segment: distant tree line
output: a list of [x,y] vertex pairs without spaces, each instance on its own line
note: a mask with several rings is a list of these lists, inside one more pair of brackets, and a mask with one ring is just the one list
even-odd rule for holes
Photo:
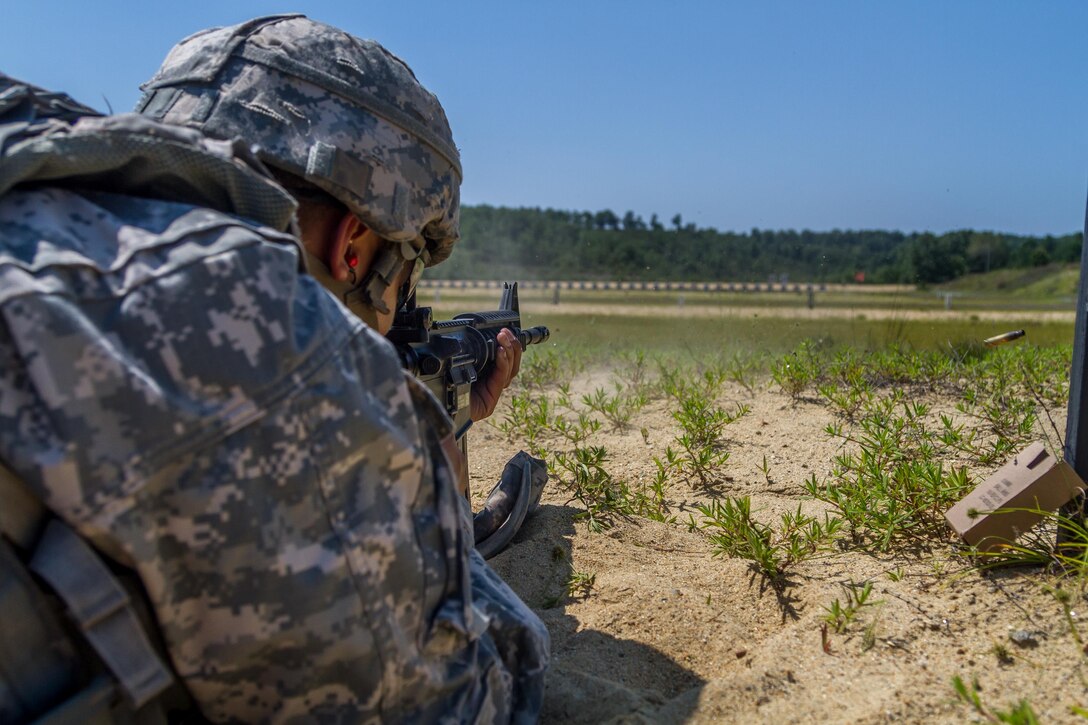
[[1009,267],[1028,267],[1080,260],[1081,234],[1038,237],[969,230],[961,230],[940,234],[878,230],[832,230],[828,231],[751,229],[747,232],[724,232],[687,223],[676,213],[664,224],[655,213],[647,221],[629,210],[621,216],[608,209],[596,212],[530,208],[509,208],[482,205],[462,207],[461,225],[462,237],[457,253],[447,262],[427,273],[434,278],[471,279],[514,278],[518,279],[744,281],[782,280],[824,282],[866,281],[935,284],[967,274]]

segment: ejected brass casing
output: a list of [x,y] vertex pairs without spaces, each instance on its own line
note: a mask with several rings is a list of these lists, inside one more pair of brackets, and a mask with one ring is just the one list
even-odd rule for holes
[[988,338],[982,342],[988,347],[993,347],[999,345],[1021,338],[1027,333],[1022,329],[1005,333]]

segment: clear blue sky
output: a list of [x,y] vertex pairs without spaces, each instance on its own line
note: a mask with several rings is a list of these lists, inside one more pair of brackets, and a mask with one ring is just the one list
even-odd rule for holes
[[624,1],[353,2],[261,3],[242,0],[152,2],[23,0],[5,3],[0,24],[0,70],[103,108],[130,111],[138,97],[137,85],[152,74],[172,43],[196,30],[273,12],[298,11],[379,41],[406,60],[444,104],[463,156],[465,202],[488,204],[656,214],[725,230],[867,228],[942,231],[966,227],[1022,233],[1067,233],[1083,226],[1088,173],[1088,2],[662,2]]

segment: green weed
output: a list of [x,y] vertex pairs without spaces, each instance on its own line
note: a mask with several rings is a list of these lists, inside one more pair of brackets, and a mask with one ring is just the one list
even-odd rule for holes
[[862,609],[882,604],[884,600],[871,601],[872,583],[868,582],[861,584],[851,582],[844,585],[845,598],[841,600],[837,598],[829,605],[824,607],[826,613],[824,620],[838,633],[845,632],[855,620]]
[[970,706],[976,713],[992,723],[1007,723],[1011,725],[1038,725],[1038,718],[1027,699],[1020,700],[1015,706],[1006,711],[992,709],[984,705],[979,694],[980,687],[977,679],[973,679],[969,688],[960,676],[956,675],[952,679],[952,685],[959,699]]
[[1036,508],[1006,508],[989,513],[996,516],[1017,513],[1030,513],[1041,521],[1029,531],[1023,533],[1014,541],[1006,542],[988,551],[966,550],[966,554],[975,558],[979,568],[984,569],[1006,566],[1036,566],[1048,568],[1062,578],[1073,579],[1083,586],[1088,580],[1088,526],[1081,512],[1068,513],[1047,511]]
[[613,431],[625,430],[630,427],[630,420],[633,414],[643,407],[647,401],[645,394],[638,392],[630,394],[625,394],[620,390],[611,396],[602,388],[597,388],[592,395],[583,395],[581,400],[583,405],[602,416],[612,427]]
[[650,378],[646,356],[643,351],[639,350],[630,354],[621,356],[613,375],[617,380],[617,390],[622,386],[628,390],[632,396],[644,402],[649,399],[658,388],[655,381]]
[[551,548],[551,575],[543,575],[552,581],[551,591],[555,592],[554,583],[561,577],[561,583],[558,592],[545,597],[541,604],[541,608],[548,609],[558,607],[569,599],[584,599],[588,597],[595,585],[595,574],[574,570],[568,561],[568,552],[563,546],[556,544]]
[[833,424],[825,432],[852,446],[835,457],[831,477],[821,483],[814,474],[803,486],[809,495],[831,504],[848,524],[856,543],[868,542],[880,550],[886,550],[893,540],[904,538],[925,542],[941,539],[945,532],[944,512],[971,487],[966,468],[946,465],[939,436],[927,423],[928,407],[922,403],[906,401],[901,392],[872,404],[858,420],[856,430]]
[[586,598],[593,589],[595,585],[595,573],[572,571],[568,580],[566,588],[566,593],[568,597],[575,598]]
[[819,364],[811,341],[805,340],[795,350],[772,363],[771,368],[772,379],[778,384],[785,393],[795,400],[800,399],[808,387],[816,381],[821,373]]
[[[528,391],[513,394],[501,421],[496,426],[511,440],[521,436],[533,454],[542,457],[547,454],[542,444],[546,438],[557,436],[576,446],[586,441],[601,428],[601,423],[586,413],[575,409],[570,404],[567,386],[560,386],[559,402],[554,406],[547,396]],[[573,418],[558,411],[560,407],[567,409]]]
[[559,476],[560,482],[585,509],[584,517],[592,531],[599,531],[612,526],[612,516],[629,514],[630,510],[625,493],[603,466],[608,454],[602,446],[590,446],[585,448],[577,447],[571,453],[559,452],[554,454],[550,465],[553,474]]
[[633,489],[627,482],[613,478],[604,465],[607,459],[607,451],[601,446],[574,447],[572,453],[558,452],[552,455],[549,466],[559,485],[570,493],[573,501],[579,502],[586,510],[576,518],[585,519],[590,530],[598,532],[611,527],[617,518],[629,518],[638,516],[665,523],[675,523],[675,516],[669,514],[669,509],[665,496],[663,483],[656,481],[652,483],[648,491],[643,488]]
[[667,446],[663,460],[659,458],[653,459],[661,477],[672,472],[691,482],[696,481],[704,486],[710,483],[719,469],[725,464],[730,454],[724,448],[722,436],[725,427],[748,413],[750,406],[738,404],[731,410],[720,407],[714,402],[713,396],[722,379],[708,373],[700,384],[677,384],[673,393],[677,398],[680,407],[671,414],[681,428],[681,434],[674,439],[677,449]]
[[1084,642],[1074,619],[1074,614],[1072,608],[1073,597],[1071,593],[1059,587],[1050,587],[1048,590],[1060,604],[1063,610],[1063,615],[1069,628],[1071,635],[1082,653],[1084,653]]
[[1014,659],[1008,647],[1004,644],[999,642],[995,642],[991,650],[1000,665],[1010,665],[1014,663]]
[[867,624],[863,632],[862,645],[862,651],[870,651],[876,644],[876,630],[879,619],[875,618]]
[[758,374],[764,370],[764,363],[760,357],[753,355],[746,356],[736,352],[726,365],[727,378],[746,389],[749,393],[753,393],[758,380]]
[[519,371],[512,384],[517,387],[521,387],[539,391],[550,389],[563,380],[568,380],[585,368],[585,363],[580,356],[571,354],[567,351],[560,352],[557,348],[537,349],[542,346],[535,346],[523,356]]
[[782,514],[778,529],[758,521],[752,516],[750,496],[726,499],[722,502],[714,501],[707,505],[698,505],[697,509],[704,518],[699,523],[692,517],[689,524],[689,529],[706,531],[714,549],[714,554],[751,560],[759,571],[770,578],[777,578],[789,567],[829,547],[839,531],[841,520],[825,515],[822,519],[803,513],[799,504],[795,512],[788,511]]
[[762,459],[762,463],[760,469],[763,474],[765,481],[769,483],[771,482],[770,469],[766,454],[764,454]]

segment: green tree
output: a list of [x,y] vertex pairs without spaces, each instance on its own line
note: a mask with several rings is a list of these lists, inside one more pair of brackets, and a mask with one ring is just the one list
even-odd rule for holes
[[909,257],[915,281],[921,284],[930,284],[943,282],[963,275],[968,270],[965,255],[965,244],[963,252],[959,250],[959,240],[948,235],[937,237],[930,233],[923,233],[916,238],[910,248]]
[[644,230],[646,226],[641,217],[635,215],[633,211],[628,210],[624,215],[622,222],[624,232],[625,231],[637,231]]
[[601,230],[610,229],[615,230],[619,228],[620,221],[616,214],[609,209],[605,209],[596,213],[594,217],[594,228]]
[[988,272],[992,269],[1002,268],[1006,265],[1009,254],[1008,246],[1002,237],[990,232],[977,232],[970,235],[966,254],[970,272]]

